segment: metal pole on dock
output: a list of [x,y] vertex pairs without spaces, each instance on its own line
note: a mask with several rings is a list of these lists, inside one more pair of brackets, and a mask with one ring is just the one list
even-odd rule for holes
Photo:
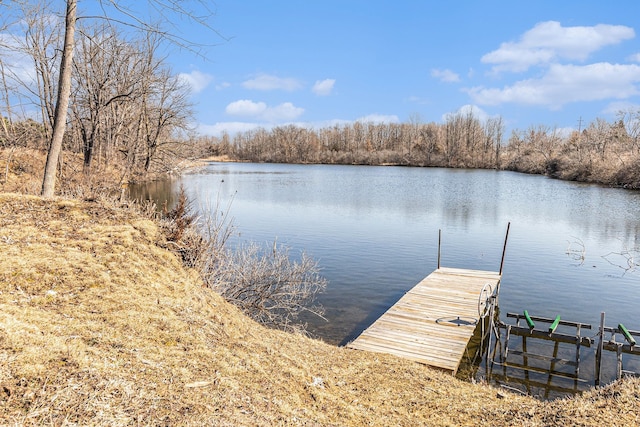
[[595,360],[596,364],[595,369],[595,385],[596,387],[600,385],[601,377],[601,369],[604,335],[605,312],[601,312],[601,317],[599,331],[598,336],[599,334],[598,348],[597,346]]
[[439,229],[438,245],[437,264],[437,269],[440,269],[441,251],[441,229]]
[[502,275],[503,268],[506,250],[509,232],[510,226],[510,222],[508,222],[505,238],[502,255],[500,267],[499,274]]

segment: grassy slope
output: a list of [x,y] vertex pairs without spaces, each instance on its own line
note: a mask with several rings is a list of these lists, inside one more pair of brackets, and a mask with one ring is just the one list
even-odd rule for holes
[[174,255],[161,247],[162,238],[155,223],[118,208],[95,203],[66,200],[45,201],[37,197],[0,193],[0,407],[0,424],[203,425],[637,425],[640,411],[640,381],[627,381],[571,399],[545,403],[486,386],[466,383],[418,364],[391,357],[333,347],[316,340],[263,328],[202,286],[195,274],[184,269]]
[[[184,269],[174,255],[162,248],[162,236],[153,222],[113,206],[69,200],[46,202],[37,197],[0,193],[0,425],[95,425],[469,425],[638,425],[640,381],[624,381],[574,399],[545,403],[484,386],[465,383],[429,368],[396,358],[336,348],[314,340],[270,330],[257,325],[206,288],[193,273]],[[44,163],[44,152],[0,150],[0,192],[37,193]],[[101,171],[101,182],[88,185],[81,173],[80,160],[67,156],[62,192],[90,197],[112,181]]]

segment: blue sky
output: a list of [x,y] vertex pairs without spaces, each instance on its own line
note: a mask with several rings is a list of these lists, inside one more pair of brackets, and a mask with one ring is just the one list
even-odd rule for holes
[[228,42],[195,25],[183,29],[185,38],[218,44],[205,50],[206,59],[184,52],[170,56],[174,69],[193,85],[199,131],[217,136],[223,131],[234,132],[260,126],[267,128],[290,123],[316,127],[360,120],[403,122],[413,120],[442,122],[446,114],[472,108],[479,118],[501,115],[509,129],[541,125],[560,128],[575,128],[598,117],[613,121],[619,109],[640,109],[640,1],[624,1],[397,1],[326,0],[318,1],[217,0],[211,26],[227,38]]
[[[199,56],[188,50],[170,49],[167,60],[175,72],[191,86],[196,115],[194,126],[203,134],[213,135],[290,124],[316,128],[360,120],[378,122],[443,122],[448,114],[471,109],[481,119],[502,116],[508,131],[536,126],[571,130],[600,118],[613,122],[620,110],[640,112],[640,1],[566,0],[470,0],[456,1],[400,0],[391,1],[361,0],[204,0],[216,14],[207,22],[215,32],[175,15],[164,20],[175,34],[193,42],[208,45]],[[79,0],[80,15],[100,15],[113,12],[101,11],[96,0]],[[138,9],[133,14],[144,18],[144,9],[153,13],[147,2],[117,0]],[[32,67],[29,61],[14,59],[16,69]]]

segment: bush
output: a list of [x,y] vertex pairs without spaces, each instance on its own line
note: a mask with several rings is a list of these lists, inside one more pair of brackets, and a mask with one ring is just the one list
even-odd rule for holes
[[615,174],[613,179],[615,185],[630,189],[640,189],[640,159],[625,166],[620,168]]
[[169,248],[179,254],[184,265],[188,267],[195,267],[205,252],[208,244],[198,231],[196,225],[197,217],[193,212],[192,206],[183,187],[181,187],[179,193],[176,205],[170,210],[165,205],[163,213],[162,225]]
[[228,214],[230,206],[223,210],[218,203],[199,217],[193,214],[193,209],[184,189],[181,188],[175,208],[164,211],[163,224],[168,247],[179,254],[185,265],[198,271],[206,284],[253,319],[266,325],[289,331],[304,331],[306,326],[299,323],[299,315],[305,311],[322,317],[323,311],[321,305],[313,304],[318,294],[326,288],[327,281],[320,276],[317,262],[303,252],[297,260],[290,257],[289,248],[275,244],[270,248],[263,248],[254,242],[233,251],[225,247],[235,228]]
[[303,331],[306,326],[299,323],[299,315],[306,311],[322,317],[323,311],[321,305],[313,305],[317,295],[326,288],[327,282],[320,274],[317,262],[303,252],[297,261],[291,258],[287,247],[279,247],[275,242],[270,250],[255,243],[251,243],[234,251],[226,251],[206,274],[205,279],[208,285],[219,293],[228,301],[239,307],[248,315],[258,322],[289,331]]

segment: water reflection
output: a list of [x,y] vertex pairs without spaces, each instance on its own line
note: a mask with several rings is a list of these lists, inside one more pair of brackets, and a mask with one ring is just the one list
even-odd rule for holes
[[[520,312],[525,308],[542,316],[562,316],[597,325],[600,311],[606,311],[609,319],[631,323],[630,329],[640,329],[634,308],[640,304],[639,277],[609,263],[603,256],[637,247],[640,227],[640,193],[567,182],[509,172],[390,167],[226,163],[213,163],[204,170],[177,180],[135,189],[135,195],[173,202],[178,187],[182,183],[192,198],[203,200],[221,200],[223,206],[231,202],[231,214],[240,234],[235,236],[231,245],[246,241],[271,242],[276,238],[294,250],[305,250],[319,260],[323,273],[330,283],[320,302],[325,306],[329,323],[313,318],[307,319],[314,334],[331,343],[343,343],[359,333],[409,289],[436,267],[438,229],[443,231],[442,266],[495,270],[499,268],[506,223],[512,224],[505,262],[500,301],[502,310]],[[577,238],[585,247],[579,263],[567,250]]]
[[177,199],[177,195],[179,187],[179,181],[170,179],[154,181],[140,185],[132,185],[129,189],[129,195],[131,199],[139,201],[154,201],[159,209],[166,207],[169,209],[175,205]]

